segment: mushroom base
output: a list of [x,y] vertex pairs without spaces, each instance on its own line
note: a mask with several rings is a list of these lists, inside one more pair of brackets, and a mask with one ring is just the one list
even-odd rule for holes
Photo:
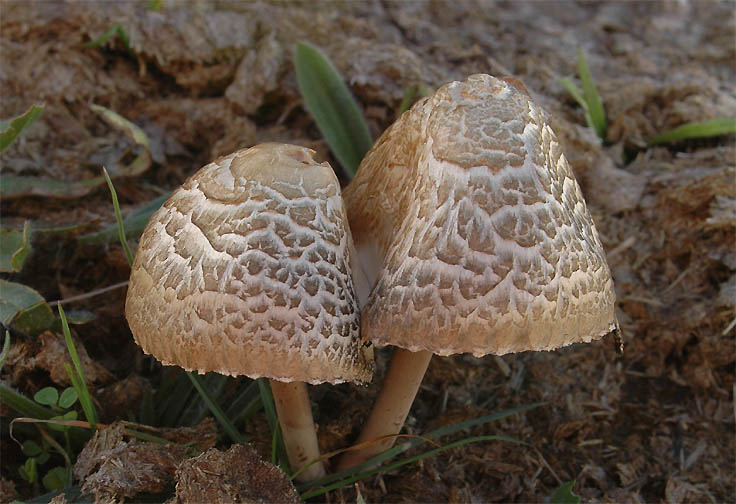
[[374,440],[378,440],[363,448],[350,451],[344,454],[338,462],[337,471],[358,465],[388,449],[394,444],[397,435],[401,430],[433,354],[428,351],[411,352],[401,348],[395,348],[382,388],[375,402],[371,413],[355,443],[357,445]]
[[[307,391],[306,384],[302,382],[282,382],[274,380],[269,380],[285,446],[292,471],[295,472],[320,456],[320,452]],[[296,481],[305,482],[311,481],[321,478],[326,474],[321,460],[309,466],[296,477]]]

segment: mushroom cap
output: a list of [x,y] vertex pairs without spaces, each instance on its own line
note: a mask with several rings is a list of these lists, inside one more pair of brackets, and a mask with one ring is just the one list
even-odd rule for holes
[[359,337],[359,312],[351,277],[351,259],[354,249],[338,182],[329,163],[317,164],[312,158],[314,150],[269,142],[222,157],[202,168],[179,188],[152,217],[142,235],[132,270],[126,301],[126,316],[137,344],[165,364],[178,365],[188,370],[313,383],[370,382],[373,368],[372,348],[365,348]]
[[469,352],[477,356],[532,350],[547,350],[598,338],[618,328],[614,312],[615,296],[612,279],[598,235],[578,185],[545,114],[518,85],[486,75],[473,75],[464,82],[450,82],[413,106],[381,136],[360,165],[357,175],[344,192],[351,228],[360,254],[377,279],[362,313],[362,337],[380,345],[393,345],[413,351],[428,350],[441,355]]

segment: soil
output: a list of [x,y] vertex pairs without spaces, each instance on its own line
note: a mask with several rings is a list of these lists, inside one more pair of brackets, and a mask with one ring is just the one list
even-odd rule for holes
[[[150,10],[145,3],[44,2],[4,1],[0,6],[0,117],[21,115],[32,103],[46,103],[42,117],[2,155],[2,173],[77,182],[99,176],[103,165],[112,171],[124,215],[175,187],[214,157],[265,141],[289,142],[314,148],[319,158],[339,167],[299,98],[292,61],[293,43],[305,40],[325,50],[355,95],[376,138],[395,118],[406,88],[420,84],[429,89],[474,73],[516,76],[553,118],[553,125],[580,183],[606,249],[615,284],[626,353],[617,356],[612,338],[551,352],[502,356],[433,358],[405,428],[411,435],[539,400],[546,404],[441,441],[486,434],[512,436],[528,444],[471,443],[347,486],[317,499],[355,503],[358,492],[366,502],[544,502],[562,483],[574,480],[573,490],[587,502],[733,502],[736,491],[735,381],[736,261],[736,148],[733,135],[651,147],[646,140],[680,124],[736,115],[736,19],[731,2],[488,2],[484,1],[264,2],[163,0],[161,10]],[[34,288],[48,300],[66,299],[127,280],[129,270],[121,245],[81,243],[77,237],[115,222],[107,189],[100,184],[72,198],[23,193],[0,201],[3,226],[19,229],[26,219],[36,228],[82,226],[68,234],[34,234],[33,251],[21,272],[2,277]],[[104,421],[129,418],[145,396],[161,387],[168,373],[136,347],[123,315],[124,287],[67,305],[94,313],[95,319],[73,330],[87,357],[92,392]],[[378,389],[390,351],[381,350],[374,384],[364,389],[348,385],[312,387],[311,394],[323,452],[343,447],[354,439]],[[14,332],[10,359],[2,371],[3,381],[29,397],[46,385],[68,386],[67,374],[58,368],[59,335],[51,331],[36,339]],[[585,53],[608,116],[608,131],[602,143],[586,125],[583,112],[558,81],[575,74],[578,47]],[[25,459],[9,436],[7,419],[12,412],[3,406],[1,502],[35,495],[17,471]],[[89,108],[94,103],[115,111],[142,128],[150,142],[151,160],[142,173],[131,174],[125,167],[136,152],[133,141]],[[270,458],[270,435],[261,414],[247,424],[246,437],[265,458]],[[85,47],[117,22],[129,37],[129,50],[117,35],[98,47]],[[173,496],[173,469],[186,454],[179,453],[159,491],[159,502]],[[221,434],[217,446],[224,451],[231,443]]]

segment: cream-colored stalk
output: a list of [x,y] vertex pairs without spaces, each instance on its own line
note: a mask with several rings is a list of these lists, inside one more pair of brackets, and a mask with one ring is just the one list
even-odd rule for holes
[[[282,382],[275,380],[270,380],[271,388],[278,417],[282,435],[289,460],[293,472],[303,467],[320,456],[320,452],[306,386],[303,382]],[[313,464],[302,471],[297,477],[300,481],[314,481],[326,475],[322,461]]]

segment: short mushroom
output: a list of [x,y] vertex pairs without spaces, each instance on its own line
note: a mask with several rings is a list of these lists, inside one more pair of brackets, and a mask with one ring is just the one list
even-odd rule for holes
[[402,427],[432,354],[471,353],[476,356],[535,350],[551,350],[578,342],[587,342],[619,329],[614,312],[615,292],[603,249],[581,192],[545,113],[530,99],[523,85],[512,79],[504,80],[485,75],[473,75],[464,82],[451,82],[419,102],[387,129],[362,161],[357,174],[344,193],[352,233],[368,277],[375,282],[362,310],[362,338],[381,346],[396,346],[381,392],[356,443],[388,437],[361,450],[347,452],[338,463],[340,469],[354,466],[390,447]]
[[[137,344],[163,363],[197,371],[270,378],[286,450],[294,471],[320,455],[305,383],[366,382],[371,379],[373,364],[372,348],[364,346],[359,339],[359,314],[351,275],[354,250],[338,181],[328,163],[313,162],[313,151],[298,146],[270,143],[229,154],[205,166],[178,188],[151,219],[141,237],[130,279],[126,301],[126,316]],[[306,469],[300,476],[306,482],[325,474],[321,462]]]

